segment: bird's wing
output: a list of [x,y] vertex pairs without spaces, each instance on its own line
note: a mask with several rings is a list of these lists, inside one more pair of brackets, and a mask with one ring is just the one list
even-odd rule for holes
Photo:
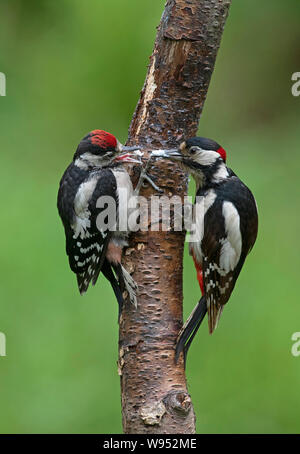
[[[117,203],[116,190],[116,181],[112,172],[108,169],[102,169],[92,174],[81,183],[74,198],[72,221],[67,225],[66,232],[66,248],[71,269],[76,273],[78,285],[80,293],[86,292],[91,281],[95,284],[101,270],[112,233],[111,228],[112,219],[117,207],[112,206],[111,209],[105,203],[99,204],[100,199],[112,204]],[[108,223],[104,222],[107,213],[111,212],[112,215]]]
[[[239,224],[239,216],[237,211],[232,203],[222,200],[218,200],[213,207],[208,210],[204,218],[204,233],[201,245],[203,260],[203,282],[208,314],[209,332],[212,333],[216,327],[225,303],[227,302],[234,287],[237,275],[236,271],[241,258],[242,239]],[[220,209],[222,214],[224,223],[219,221]]]

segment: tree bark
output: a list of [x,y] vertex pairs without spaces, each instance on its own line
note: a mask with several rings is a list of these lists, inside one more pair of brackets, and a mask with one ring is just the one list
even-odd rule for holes
[[[187,388],[183,360],[176,365],[174,361],[174,348],[176,339],[182,324],[182,267],[185,232],[176,232],[166,226],[160,218],[160,227],[165,227],[168,231],[152,231],[150,223],[144,220],[144,228],[149,227],[146,231],[139,231],[131,236],[130,245],[124,256],[124,265],[139,286],[137,310],[128,301],[120,319],[119,350],[119,371],[121,380],[123,427],[125,433],[167,434],[178,433],[195,434],[195,415]],[[130,126],[128,145],[140,144],[144,151],[162,147],[167,148],[176,146],[182,140],[196,135],[199,121],[215,62],[231,0],[168,0],[159,27],[144,86]],[[154,162],[149,172],[167,196],[179,195],[182,199],[187,190],[187,177],[176,165],[168,161]],[[158,194],[149,186],[140,192],[146,199]]]

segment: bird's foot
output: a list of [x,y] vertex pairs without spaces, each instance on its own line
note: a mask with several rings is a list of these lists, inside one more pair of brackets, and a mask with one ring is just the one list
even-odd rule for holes
[[131,303],[137,308],[137,296],[136,296],[138,289],[138,287],[136,283],[132,277],[126,269],[121,265],[123,278],[124,280],[125,287],[129,297]]
[[164,192],[153,182],[152,178],[147,174],[148,167],[149,168],[152,157],[151,155],[146,164],[141,170],[141,171],[138,183],[134,191],[135,195],[139,195],[139,192],[145,181],[146,181],[153,187],[155,191],[160,192]]

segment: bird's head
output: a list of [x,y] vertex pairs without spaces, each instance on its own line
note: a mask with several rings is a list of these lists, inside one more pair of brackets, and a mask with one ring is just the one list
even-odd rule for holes
[[194,137],[182,142],[177,149],[161,150],[156,150],[152,152],[152,156],[159,158],[165,158],[179,163],[183,170],[191,173],[197,180],[210,179],[221,172],[219,170],[224,168],[224,173],[225,175],[226,152],[218,143],[210,139],[199,137]]
[[96,129],[92,131],[85,136],[80,142],[75,153],[74,158],[75,163],[81,167],[105,167],[111,165],[119,164],[125,162],[140,162],[135,157],[133,153],[134,151],[138,150],[138,147],[127,147],[123,145],[117,140],[115,136],[105,131]]

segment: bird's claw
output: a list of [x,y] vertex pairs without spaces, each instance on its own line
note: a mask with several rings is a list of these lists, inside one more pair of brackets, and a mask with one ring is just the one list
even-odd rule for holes
[[145,179],[153,188],[153,189],[157,191],[158,192],[163,193],[163,190],[154,183],[154,182],[149,175],[145,173],[143,176],[144,182],[143,184],[145,184]]
[[164,191],[158,187],[147,173],[148,167],[149,169],[151,158],[152,160],[152,155],[150,155],[150,156],[144,167],[141,170],[140,176],[139,179],[135,192],[138,193],[141,187],[145,185],[145,181],[146,181],[152,186],[155,191],[163,193],[162,192]]

